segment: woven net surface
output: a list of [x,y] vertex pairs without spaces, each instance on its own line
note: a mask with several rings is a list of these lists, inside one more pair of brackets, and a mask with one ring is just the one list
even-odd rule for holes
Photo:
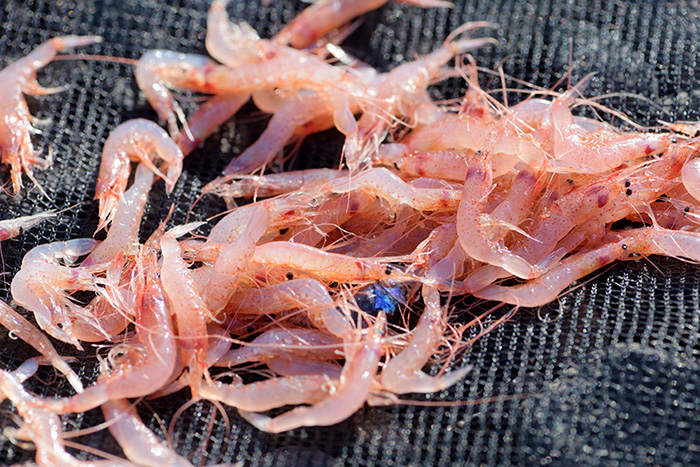
[[[199,465],[242,462],[246,465],[532,465],[550,463],[588,465],[638,465],[642,463],[700,465],[700,267],[677,260],[651,257],[606,268],[548,307],[519,310],[512,319],[478,341],[459,358],[475,367],[463,382],[446,391],[427,396],[412,396],[406,405],[364,408],[345,422],[331,427],[300,429],[277,436],[256,431],[229,408],[230,428],[209,402],[194,403],[175,421],[173,439],[175,449]],[[345,43],[349,51],[382,71],[436,48],[452,30],[467,21],[486,20],[498,23],[497,43],[474,54],[478,63],[487,70],[502,67],[503,74],[548,89],[564,77],[560,90],[594,72],[584,92],[588,96],[612,95],[602,102],[625,113],[640,124],[700,119],[700,4],[694,1],[584,1],[456,0],[454,9],[421,9],[393,2],[368,15]],[[51,198],[44,197],[36,190],[18,196],[0,195],[0,218],[10,218],[51,209],[71,209],[2,245],[4,273],[0,286],[0,297],[9,301],[9,282],[27,251],[40,243],[91,236],[97,224],[97,204],[92,201],[102,146],[111,129],[128,118],[158,119],[136,86],[130,66],[110,61],[56,61],[38,74],[45,86],[69,85],[65,92],[28,100],[33,115],[48,119],[34,143],[54,155],[54,165],[36,176]],[[50,37],[67,34],[96,34],[105,41],[82,52],[135,59],[151,48],[203,53],[207,0],[5,0],[0,7],[0,66],[4,66]],[[145,239],[174,203],[173,223],[183,223],[202,186],[217,176],[226,164],[259,136],[268,119],[250,105],[188,157],[174,192],[167,197],[161,181],[151,193],[141,233]],[[307,5],[301,1],[277,1],[266,7],[258,0],[232,1],[228,8],[231,19],[248,21],[263,37],[269,37]],[[294,169],[335,165],[343,142],[339,134],[331,131],[308,138],[291,164]],[[176,410],[189,400],[188,390],[170,397],[142,402],[137,408],[145,423],[163,438]],[[0,368],[13,369],[36,352],[0,329]],[[42,395],[68,395],[71,390],[46,367],[28,388]],[[73,366],[86,383],[95,380],[102,348],[88,345]],[[121,450],[105,429],[71,441],[121,456]],[[0,464],[33,460],[33,452],[19,448],[0,432]],[[64,418],[66,431],[86,428],[103,422],[99,409]],[[225,209],[223,201],[207,196],[199,201],[188,220],[202,220]],[[434,87],[434,98],[447,99],[462,95],[464,82],[454,79]],[[7,401],[0,406],[2,426],[12,426],[15,413]],[[484,89],[500,89],[500,77],[482,72],[480,79]],[[61,355],[78,355],[71,346],[56,343]],[[86,451],[70,450],[81,459],[98,458]],[[510,309],[505,309],[484,320],[484,326]],[[3,167],[0,179],[9,180],[9,172]],[[464,304],[463,320],[472,317]]]

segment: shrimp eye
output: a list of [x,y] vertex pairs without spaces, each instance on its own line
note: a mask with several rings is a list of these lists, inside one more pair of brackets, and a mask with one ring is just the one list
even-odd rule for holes
[[689,208],[688,206],[684,208],[684,212],[690,212],[690,206]]
[[626,195],[629,196],[633,194],[633,191],[631,189],[627,189],[626,191]]
[[625,250],[627,249],[627,245],[626,244],[622,244],[621,247],[624,251]]
[[628,188],[631,186],[631,182],[628,180],[626,180],[624,184],[625,187]]
[[291,280],[295,277],[294,276],[292,272],[288,272],[286,275],[287,280]]
[[392,272],[393,269],[390,265],[386,267],[385,272],[386,275],[390,275]]

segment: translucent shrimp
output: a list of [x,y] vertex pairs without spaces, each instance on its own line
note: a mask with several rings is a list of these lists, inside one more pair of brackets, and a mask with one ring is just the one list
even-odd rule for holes
[[469,165],[469,155],[474,155],[464,151],[450,150],[419,152],[409,152],[405,146],[400,144],[385,144],[380,146],[377,154],[373,157],[373,161],[378,164],[392,166],[402,174],[415,177],[428,177],[454,181],[464,181]]
[[433,377],[423,372],[422,368],[426,365],[441,343],[446,325],[445,312],[441,306],[439,292],[433,288],[424,285],[423,294],[426,303],[424,312],[412,332],[409,345],[386,363],[381,373],[380,381],[383,389],[395,394],[418,393],[431,393],[445,389],[455,384],[471,371],[472,367],[468,366],[458,369],[440,377]]
[[99,242],[91,239],[77,239],[64,242],[57,242],[36,247],[28,252],[24,257],[20,271],[14,277],[11,284],[12,296],[16,303],[33,312],[39,327],[57,339],[70,343],[82,350],[79,342],[72,334],[72,319],[78,314],[89,320],[81,308],[70,300],[67,292],[79,290],[99,291],[96,278],[87,268],[77,267],[69,267],[76,259],[92,251]]
[[248,344],[238,349],[234,349],[230,351],[217,361],[216,366],[229,366],[238,365],[250,362],[263,362],[294,357],[301,357],[314,360],[334,360],[338,358],[338,350],[341,342],[335,337],[324,332],[308,329],[273,329],[263,333]]
[[135,279],[137,291],[135,315],[136,331],[136,338],[114,349],[111,360],[112,368],[103,363],[102,372],[96,384],[87,388],[82,393],[66,398],[37,398],[36,406],[58,413],[80,413],[95,408],[108,401],[146,396],[167,384],[175,368],[177,353],[177,347],[169,310],[160,282],[157,277],[158,271],[153,252],[147,252],[145,257],[138,258],[138,273]]
[[367,335],[360,338],[358,342],[346,341],[346,363],[343,369],[339,383],[332,394],[314,405],[296,408],[275,418],[243,410],[239,413],[254,426],[259,429],[270,433],[280,433],[304,426],[329,426],[343,421],[359,410],[364,404],[369,396],[378,369],[379,359],[382,354],[384,329],[386,322],[385,316],[381,312],[374,325],[367,331]]
[[64,36],[50,39],[39,46],[28,55],[9,65],[0,72],[0,87],[3,91],[3,96],[0,100],[0,156],[3,163],[10,165],[13,190],[16,194],[22,187],[22,172],[24,172],[41,191],[43,195],[49,197],[38,184],[33,173],[33,167],[37,165],[43,168],[49,165],[49,161],[40,158],[33,148],[30,134],[37,132],[32,126],[34,119],[30,113],[23,94],[44,95],[59,91],[62,88],[50,89],[41,87],[36,80],[36,72],[51,62],[58,53],[72,48],[90,45],[100,42],[101,38],[93,36]]
[[[300,49],[308,47],[324,36],[356,17],[383,6],[389,0],[321,0],[306,9],[280,30],[273,40],[281,44],[289,44],[294,47]],[[452,7],[452,2],[437,0],[404,0],[404,2],[424,7]]]
[[157,72],[164,67],[177,67],[187,63],[187,67],[206,66],[216,64],[210,58],[193,54],[185,54],[163,50],[151,50],[142,56],[134,69],[134,73],[138,86],[145,94],[147,99],[158,115],[160,119],[167,123],[169,133],[173,139],[177,139],[181,133],[178,127],[178,121],[182,123],[185,132],[190,138],[194,139],[187,126],[184,112],[175,99],[168,87],[168,82]]
[[138,165],[133,184],[120,198],[112,214],[112,223],[106,239],[98,246],[92,252],[83,263],[84,266],[109,263],[119,255],[133,253],[138,244],[138,233],[145,206],[153,183],[154,175],[143,163]]
[[245,230],[241,234],[222,250],[215,263],[213,269],[203,293],[202,298],[211,313],[216,314],[224,307],[236,290],[240,275],[246,270],[249,261],[253,255],[257,243],[268,230],[270,221],[268,211],[261,205],[257,205],[252,213]]
[[161,278],[164,290],[171,305],[177,321],[180,346],[184,361],[190,372],[191,387],[194,395],[208,366],[206,362],[208,345],[207,338],[207,320],[213,315],[197,290],[187,266],[181,256],[181,250],[176,239],[166,234],[161,240],[161,247],[163,258],[161,272]]
[[395,204],[405,204],[417,210],[440,210],[453,209],[460,203],[460,191],[444,182],[444,189],[434,188],[418,188],[402,180],[386,168],[377,168],[364,171],[348,178],[340,178],[326,184],[329,191],[336,193],[345,193],[356,190],[361,190],[381,197]]
[[334,169],[320,168],[286,172],[277,174],[255,175],[232,175],[220,178],[206,185],[202,191],[216,194],[223,197],[238,198],[249,198],[256,197],[265,198],[288,193],[302,189],[308,190],[336,178],[347,176],[347,172]]
[[0,241],[2,241],[15,237],[25,230],[31,228],[47,219],[56,215],[56,211],[48,211],[46,212],[40,213],[28,216],[24,216],[12,219],[7,219],[0,221]]
[[320,249],[304,245],[285,242],[270,242],[258,246],[253,257],[253,261],[259,264],[271,266],[281,266],[305,272],[326,280],[344,282],[355,282],[379,280],[411,280],[412,276],[405,273],[381,260],[370,258],[359,258],[326,252]]
[[578,173],[602,173],[616,168],[627,161],[663,153],[669,147],[671,140],[668,134],[638,133],[615,135],[611,136],[607,134],[598,132],[581,131],[580,126],[575,124],[567,103],[568,93],[552,102],[552,135],[555,161],[550,162],[553,168],[562,167],[570,167]]
[[[140,162],[150,169],[155,174],[164,179],[168,193],[172,190],[182,170],[183,154],[181,150],[165,131],[152,121],[141,119],[134,119],[121,124],[111,132],[105,143],[95,191],[95,199],[99,199],[99,212],[100,222],[97,229],[99,231],[108,224],[114,217],[117,205],[125,190],[130,173],[130,161]],[[164,165],[165,175],[152,159],[154,155],[158,156]]]
[[4,302],[0,301],[0,324],[10,331],[12,335],[18,337],[33,347],[45,357],[55,368],[66,376],[69,382],[77,392],[83,392],[83,386],[78,376],[65,359],[61,357],[46,336],[37,329],[26,319]]
[[8,398],[16,408],[24,423],[21,428],[13,430],[12,437],[19,439],[28,439],[33,442],[36,450],[36,457],[37,465],[44,466],[60,465],[70,467],[110,467],[124,466],[124,462],[98,461],[79,461],[66,451],[63,441],[61,419],[51,411],[37,408],[38,399],[26,392],[22,386],[23,382],[37,371],[37,362],[33,359],[23,363],[15,372],[8,372],[0,370],[0,398]]
[[490,166],[486,159],[470,167],[465,181],[456,221],[460,244],[469,256],[477,260],[501,267],[520,278],[529,278],[534,277],[535,273],[533,266],[520,256],[511,252],[503,243],[492,240],[482,216],[482,212],[489,194],[493,190]]
[[140,466],[149,467],[156,467],[164,465],[176,467],[188,467],[192,464],[169,448],[165,442],[157,437],[141,420],[132,404],[126,399],[107,401],[101,407],[110,432],[118,442],[127,458]]

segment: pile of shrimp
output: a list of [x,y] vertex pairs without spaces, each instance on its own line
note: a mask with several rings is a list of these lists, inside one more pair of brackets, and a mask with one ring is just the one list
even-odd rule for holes
[[[613,262],[655,254],[700,261],[700,142],[695,124],[667,124],[663,131],[622,130],[596,119],[573,115],[572,108],[583,106],[608,111],[583,97],[582,84],[562,93],[542,93],[507,107],[479,88],[476,63],[465,53],[493,42],[469,34],[498,26],[486,22],[462,25],[435,51],[383,74],[353,58],[338,45],[349,21],[386,1],[318,1],[271,39],[262,39],[248,24],[229,22],[225,0],[214,0],[208,14],[206,46],[212,58],[163,50],[148,51],[135,66],[136,81],[166,127],[145,119],[130,120],[114,128],[105,143],[95,192],[104,239],[80,238],[38,246],[27,253],[10,286],[15,304],[32,313],[38,328],[9,305],[0,304],[0,323],[41,353],[14,371],[0,371],[0,394],[12,402],[24,423],[11,436],[34,443],[38,465],[84,465],[66,452],[60,433],[60,416],[101,408],[109,429],[135,465],[190,465],[143,424],[131,401],[165,396],[188,387],[193,399],[231,406],[253,426],[271,433],[339,423],[368,404],[396,404],[401,394],[439,392],[459,382],[471,370],[449,358],[437,374],[422,371],[435,358],[466,344],[451,317],[450,298],[468,296],[523,307],[538,307],[553,301],[575,282]],[[259,109],[273,115],[265,132],[203,189],[206,196],[222,196],[232,208],[203,236],[201,222],[167,227],[167,218],[145,243],[139,244],[139,225],[152,186],[161,178],[170,193],[182,172],[184,158],[251,99]],[[1,72],[0,80],[13,81],[14,108],[5,107],[0,139],[16,145],[2,147],[2,160],[11,165],[13,189],[21,190],[22,171],[33,181],[30,117],[22,93],[40,90],[33,73],[66,48],[98,42],[93,36],[54,38]],[[345,138],[340,167],[274,173],[269,170],[302,137],[334,126]],[[95,383],[87,387],[46,335],[82,350],[86,343],[112,343]],[[39,397],[22,387],[42,363],[51,365],[68,379],[76,395],[61,398]],[[438,104],[429,97],[428,86],[448,77],[462,78],[468,88],[458,106]],[[51,212],[5,222],[0,228],[3,240],[55,214]],[[189,119],[176,100],[178,91],[207,94],[208,98]],[[440,0],[407,0],[423,8],[450,6]],[[90,464],[121,464],[119,458]],[[257,379],[245,378],[253,368]]]

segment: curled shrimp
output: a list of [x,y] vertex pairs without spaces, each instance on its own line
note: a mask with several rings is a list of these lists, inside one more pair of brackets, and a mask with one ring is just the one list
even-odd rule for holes
[[28,216],[24,216],[12,219],[7,219],[0,221],[0,241],[2,241],[15,237],[25,230],[31,228],[49,218],[53,217],[57,213],[54,211],[48,211]]
[[[105,143],[95,191],[95,199],[99,199],[99,212],[100,222],[97,228],[98,232],[113,220],[119,200],[123,194],[127,184],[130,172],[130,161],[137,161],[142,163],[157,175],[164,179],[168,193],[172,190],[182,170],[183,154],[181,150],[165,131],[152,121],[141,119],[134,119],[121,124],[111,132]],[[155,153],[165,165],[166,174],[151,160]]]
[[71,332],[73,317],[81,315],[90,322],[90,317],[85,315],[84,311],[70,299],[67,292],[79,290],[99,291],[97,277],[85,267],[67,267],[80,257],[92,251],[99,242],[91,239],[77,239],[64,242],[58,242],[38,246],[28,252],[24,257],[20,271],[14,277],[11,284],[12,297],[19,305],[33,312],[39,327],[57,339],[74,345],[79,349],[83,348]]
[[13,190],[16,194],[23,187],[21,176],[23,171],[40,190],[44,196],[48,197],[34,177],[33,168],[36,164],[44,169],[50,161],[40,158],[33,148],[30,135],[36,131],[32,126],[33,120],[23,94],[44,95],[62,90],[41,87],[36,80],[36,72],[51,62],[57,54],[71,48],[86,46],[100,42],[101,38],[94,36],[64,36],[50,39],[39,46],[27,56],[16,61],[0,71],[0,87],[3,91],[3,97],[0,101],[0,155],[3,163],[10,165]]

